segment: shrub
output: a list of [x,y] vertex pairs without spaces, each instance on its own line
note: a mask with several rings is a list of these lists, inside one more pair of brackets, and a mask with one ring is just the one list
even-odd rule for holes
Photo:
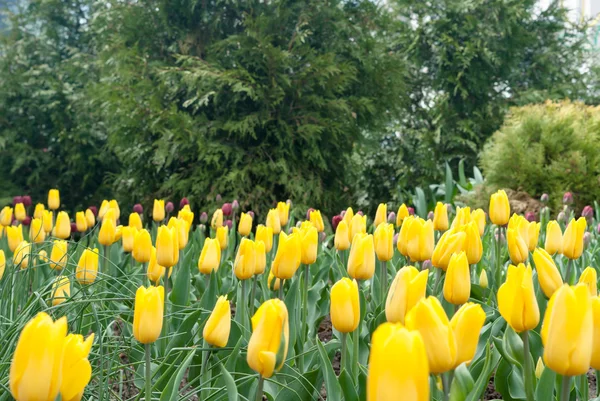
[[579,208],[600,198],[600,113],[600,108],[567,101],[557,103],[547,102],[543,104],[513,108],[502,126],[487,143],[480,157],[480,161],[488,185],[523,190],[536,198],[545,192],[550,195],[551,204],[555,209],[560,203],[564,192],[571,191]]

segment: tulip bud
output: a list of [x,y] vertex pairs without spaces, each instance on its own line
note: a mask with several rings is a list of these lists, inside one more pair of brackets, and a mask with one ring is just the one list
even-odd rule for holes
[[332,228],[334,232],[336,231],[339,224],[343,219],[344,218],[340,215],[334,215],[332,219]]
[[13,203],[12,201],[13,206],[16,206],[16,204],[21,203],[22,203],[22,196],[14,196],[13,199]]
[[254,221],[255,215],[255,213],[251,210],[246,213],[251,216]]
[[595,297],[598,296],[597,283],[597,275],[596,270],[592,267],[587,267],[582,273],[579,279],[578,283],[586,285],[589,291],[591,297]]
[[480,275],[479,278],[479,286],[485,289],[486,288],[488,288],[488,279],[487,274],[485,269],[483,270],[482,270]]
[[15,400],[54,400],[58,395],[61,386],[63,358],[65,354],[64,345],[68,329],[66,316],[54,321],[46,313],[40,312],[26,324],[21,332],[11,363],[9,381],[10,391]]
[[586,231],[584,234],[583,239],[584,247],[586,248],[590,245],[592,238],[592,237],[591,233]]
[[387,295],[385,309],[386,318],[388,322],[399,323],[404,324],[406,314],[416,305],[418,301],[425,297],[428,277],[428,271],[423,271],[419,272],[414,266],[405,266],[398,271],[392,283]]
[[396,213],[392,211],[392,212],[389,213],[387,218],[387,222],[391,224],[394,224],[396,220]]
[[52,287],[52,294],[51,298],[53,306],[57,306],[65,302],[70,296],[70,281],[68,277],[64,276],[58,276],[54,281]]
[[594,211],[592,207],[588,205],[586,205],[583,209],[581,215],[581,216],[585,218],[589,225],[591,223],[594,216]]
[[545,368],[544,364],[541,357],[539,357],[535,368],[535,375],[538,380],[540,379]]
[[154,200],[153,209],[153,220],[156,222],[160,222],[164,220],[165,218],[165,204],[164,200],[160,200],[156,199]]
[[163,320],[164,298],[164,290],[163,286],[152,286],[148,287],[140,286],[136,292],[134,309],[133,330],[134,337],[142,344],[149,344],[155,342],[160,335],[162,328]]
[[265,246],[262,241],[254,241],[256,256],[256,263],[254,271],[254,275],[258,275],[263,273],[266,267],[267,261],[266,257]]
[[62,239],[68,239],[71,234],[71,226],[69,217],[67,213],[63,211],[58,213],[53,231],[53,236]]
[[[371,349],[369,360],[369,371],[367,377],[367,400],[374,401],[390,400],[396,397],[410,395],[406,400],[422,401],[430,399],[429,376],[429,371],[426,348],[423,339],[419,333],[405,329],[401,324],[383,323],[373,333]],[[397,361],[403,361],[400,365]]]
[[238,233],[242,236],[248,236],[250,233],[252,229],[252,223],[253,225],[252,217],[248,214],[242,212],[239,223],[238,228]]
[[532,222],[536,220],[536,217],[534,213],[530,211],[525,214],[525,219],[530,222]]
[[562,211],[557,215],[557,221],[565,223],[567,218],[566,214]]
[[393,240],[394,232],[394,228],[392,224],[387,223],[383,223],[378,225],[375,231],[374,236],[374,242],[375,250],[377,257],[380,261],[388,261],[392,259],[394,253]]
[[247,351],[247,361],[250,368],[257,372],[264,378],[269,378],[282,367],[286,359],[289,340],[289,327],[288,312],[285,303],[278,299],[271,299],[262,304],[251,319],[252,323],[252,335],[249,341]]
[[541,335],[544,348],[544,361],[548,367],[557,373],[566,376],[576,376],[584,374],[589,370],[592,355],[594,335],[594,314],[588,288],[584,285],[571,286],[563,285],[552,296],[547,306],[541,331]]
[[139,214],[143,214],[143,206],[139,203],[138,203],[133,206],[133,212]]
[[171,213],[173,212],[174,208],[174,204],[170,201],[166,203],[165,207],[165,211],[170,214]]
[[301,240],[299,234],[286,235],[285,233],[280,233],[278,246],[276,255],[271,268],[273,273],[277,278],[285,280],[291,279],[293,277],[301,262],[302,249]]
[[60,197],[59,190],[57,189],[50,189],[48,195],[48,208],[52,210],[57,210],[60,206]]
[[446,231],[449,226],[448,215],[446,205],[440,202],[437,202],[433,215],[433,220],[434,230],[439,231]]
[[221,194],[217,194],[215,198],[215,201],[219,203],[222,201],[222,198]]
[[572,219],[565,232],[563,238],[563,255],[571,259],[576,259],[580,257],[583,252],[584,242],[584,233],[586,232],[587,224],[585,219],[580,217],[578,220]]
[[231,323],[231,317],[230,302],[228,301],[226,296],[220,296],[208,320],[207,321],[203,330],[203,339],[209,344],[221,348],[227,345],[230,333]]
[[563,196],[563,204],[568,205],[572,204],[573,202],[573,195],[570,193],[572,192],[566,192]]
[[540,201],[544,203],[547,203],[549,200],[549,195],[547,193],[543,193],[540,198]]
[[198,266],[200,273],[205,274],[209,274],[214,271],[217,271],[220,265],[221,259],[221,250],[219,241],[216,239],[207,238],[204,243],[198,262]]
[[503,226],[507,224],[509,220],[510,214],[510,206],[508,198],[506,192],[503,190],[499,190],[491,196],[489,210],[490,219],[492,223],[498,226]]
[[55,240],[50,254],[50,269],[61,270],[65,268],[67,263],[68,257],[67,250],[68,252],[68,242],[63,240]]
[[220,227],[216,229],[216,237],[219,241],[220,245],[222,251],[226,250],[228,246],[229,234],[229,227],[226,225]]
[[310,213],[310,222],[312,223],[319,233],[324,231],[324,223],[322,218],[321,213],[319,210],[315,210]]
[[386,222],[387,218],[387,205],[381,202],[378,206],[373,224],[376,227],[385,222]]
[[43,223],[41,219],[33,219],[31,225],[30,224],[29,237],[30,241],[34,243],[40,243],[44,242],[46,235],[46,234],[43,228]]
[[427,215],[427,220],[431,220],[433,221],[435,216],[433,211],[429,211]]
[[470,279],[470,272],[469,265],[465,251],[453,254],[450,259],[444,282],[443,291],[444,297],[450,304],[459,305],[466,303],[469,299],[471,286]]
[[32,205],[32,201],[31,196],[27,195],[26,195],[22,197],[22,202],[26,208],[30,207]]
[[179,248],[178,231],[176,227],[170,227],[164,226],[159,226],[156,241],[157,263],[166,268],[171,267],[177,264],[179,257]]
[[375,266],[375,255],[373,237],[371,234],[358,233],[353,239],[348,260],[348,272],[351,277],[358,280],[367,280],[373,277]]
[[360,307],[358,286],[356,280],[351,280],[345,277],[334,284],[331,289],[330,314],[333,327],[338,331],[342,333],[349,333],[354,331],[358,327],[360,319]]
[[221,209],[223,213],[224,216],[231,216],[233,211],[232,204],[230,203],[224,203]]
[[518,266],[510,265],[508,269],[506,281],[500,287],[498,291],[498,303],[500,313],[515,332],[520,332],[533,329],[538,325],[540,317],[538,304],[535,295],[533,284],[531,267],[520,264]]
[[206,212],[202,212],[200,216],[200,222],[203,224],[207,223],[208,219],[208,214]]
[[185,205],[189,205],[189,199],[188,201],[187,197],[183,197],[180,201],[179,208],[182,209]]
[[26,241],[21,241],[17,246],[14,251],[13,258],[13,263],[16,267],[20,267],[21,269],[25,269],[28,267],[31,250],[31,244]]

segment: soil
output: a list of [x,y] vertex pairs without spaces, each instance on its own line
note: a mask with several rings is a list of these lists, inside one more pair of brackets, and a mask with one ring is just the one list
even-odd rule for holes
[[511,213],[515,213],[524,215],[529,212],[535,213],[536,219],[539,219],[539,212],[543,205],[540,201],[531,197],[528,193],[521,191],[515,191],[510,189],[506,191],[509,201],[511,208]]

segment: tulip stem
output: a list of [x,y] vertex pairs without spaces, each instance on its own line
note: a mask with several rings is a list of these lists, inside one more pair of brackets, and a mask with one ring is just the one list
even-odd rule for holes
[[501,268],[500,251],[500,247],[501,249],[500,243],[502,235],[502,227],[498,225],[498,232],[496,240],[495,248],[496,254],[496,263],[495,280],[496,290],[499,289],[501,283],[502,273]]
[[255,302],[256,291],[257,283],[257,279],[258,275],[255,274],[253,277],[253,281],[251,293],[250,302],[250,315],[252,315],[254,314]]
[[283,293],[283,289],[285,282],[285,280],[281,279],[278,293],[278,298],[283,301],[284,299]]
[[304,265],[304,288],[302,304],[302,335],[303,343],[306,343],[308,334],[307,335],[308,325],[308,301],[309,279],[310,272],[309,269],[310,265]]
[[353,343],[354,349],[353,353],[352,368],[353,377],[356,385],[358,386],[359,364],[359,342],[361,325],[360,320],[358,326],[353,333]]
[[571,386],[570,385],[570,381],[571,377],[566,375],[562,377],[561,394],[560,401],[568,401],[569,399]]
[[205,341],[203,348],[209,348],[203,352],[203,358],[202,362],[200,379],[201,381],[201,395],[200,400],[204,400],[208,398],[207,389],[207,383],[210,384],[210,377],[207,373],[208,369],[208,363],[210,359],[211,351],[210,346]]
[[256,401],[262,401],[263,399],[263,393],[264,379],[259,373],[259,378],[256,395],[255,400]]
[[246,308],[247,304],[246,285],[246,280],[241,280],[241,297],[238,308],[240,313],[240,320],[242,327],[244,331],[244,337],[246,333]]
[[166,268],[163,276],[164,288],[164,296],[163,319],[163,328],[162,328],[164,339],[164,350],[166,350],[168,341],[167,339],[168,333],[168,302],[169,280],[168,273],[170,268]]
[[347,333],[341,333],[341,354],[340,369],[340,373],[344,370],[346,366],[347,354]]
[[570,280],[573,263],[573,260],[569,258],[567,264],[567,268],[565,278],[565,283],[570,285]]
[[151,344],[145,344],[145,401],[151,401],[152,397],[151,369]]
[[99,341],[99,381],[100,383],[98,396],[98,400],[102,401],[104,397],[104,361],[103,338],[103,332],[101,324],[98,315],[95,302],[89,301],[89,295],[87,286],[82,286],[82,291],[85,295],[91,307],[95,322]]
[[452,372],[449,372],[441,374],[443,393],[443,399],[446,401],[449,399],[449,395],[451,386],[452,378]]
[[384,309],[387,292],[387,270],[386,261],[381,261],[380,265],[381,265],[380,269],[381,269],[380,275],[381,295],[381,300],[382,310]]
[[526,330],[521,333],[521,337],[523,342],[524,352],[524,381],[526,396],[527,401],[534,401],[534,372],[530,352],[529,337],[528,330]]

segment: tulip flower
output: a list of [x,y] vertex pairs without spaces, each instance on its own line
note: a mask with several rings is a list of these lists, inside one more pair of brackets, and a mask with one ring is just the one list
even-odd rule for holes
[[454,333],[446,315],[438,299],[433,296],[422,299],[410,310],[406,316],[405,321],[407,329],[412,330],[416,330],[421,334],[426,350],[430,371],[433,373],[443,373],[454,368],[457,358],[457,345]]
[[133,334],[137,341],[143,344],[151,344],[157,340],[162,330],[164,305],[164,290],[163,286],[152,286],[148,287],[140,286],[136,292],[134,309],[133,330]]
[[596,270],[592,267],[587,267],[582,273],[579,279],[578,283],[586,285],[589,290],[591,297],[595,297],[598,295],[597,284],[597,275]]
[[428,271],[424,270],[420,272],[413,266],[405,266],[399,270],[394,279],[387,295],[385,310],[386,318],[388,322],[404,324],[406,315],[419,301],[425,297],[428,277]]
[[122,228],[122,237],[121,237],[123,249],[124,252],[128,253],[133,252],[135,235],[137,234],[137,228],[133,227],[126,226]]
[[21,269],[25,269],[28,267],[30,254],[31,250],[31,245],[28,241],[23,241],[19,243],[14,251],[13,258],[13,263],[16,267],[20,267]]
[[262,241],[264,244],[266,253],[270,252],[272,248],[273,240],[273,232],[272,228],[264,225],[259,224],[256,230],[255,241]]
[[155,199],[153,205],[153,220],[156,222],[160,222],[164,220],[166,212],[165,211],[165,204],[164,200],[160,199],[162,200]]
[[136,232],[133,241],[132,257],[139,263],[149,263],[151,256],[152,245],[152,241],[149,231],[142,229]]
[[468,224],[472,221],[471,216],[471,211],[470,207],[466,207],[462,208],[458,207],[457,210],[456,215],[451,225],[451,228],[454,228],[467,225]]
[[324,231],[324,223],[321,214],[322,213],[318,210],[314,210],[310,212],[310,222],[312,223],[319,233]]
[[92,284],[95,280],[97,276],[98,272],[98,262],[99,256],[97,247],[93,249],[86,248],[80,257],[76,270],[76,279],[81,285],[85,285]]
[[190,227],[191,227],[193,223],[194,217],[194,213],[190,210],[189,205],[185,205],[183,209],[178,212],[178,216],[177,217],[186,221],[189,228]]
[[21,333],[11,362],[9,380],[10,391],[15,400],[22,401],[47,401],[54,400],[58,395],[63,374],[62,369],[65,339],[67,334],[67,318],[63,317],[55,321],[44,312],[40,312],[26,324]]
[[479,263],[483,254],[483,246],[478,227],[476,221],[472,221],[466,225],[461,227],[461,231],[464,231],[466,235],[464,249],[466,253],[468,261],[468,264],[473,265]]
[[593,332],[593,346],[591,354],[591,361],[590,365],[593,369],[600,370],[600,297],[596,296],[591,299],[592,310],[593,316],[593,323],[594,327]]
[[6,265],[6,257],[4,251],[5,250],[0,249],[0,280],[1,280],[4,274]]
[[47,201],[49,209],[54,210],[58,209],[60,206],[60,197],[59,190],[57,189],[50,189],[48,195],[48,201]]
[[114,210],[114,216],[115,222],[119,220],[120,216],[120,208],[117,201],[114,199],[110,201],[109,202],[109,210]]
[[6,231],[8,242],[9,249],[14,253],[18,245],[24,240],[22,228],[22,224],[18,226],[7,226]]
[[10,206],[5,206],[0,212],[0,225],[5,226],[9,226],[12,224],[13,208],[9,207]]
[[279,218],[279,214],[277,210],[278,209],[270,209],[267,215],[266,222],[266,226],[272,229],[272,231],[274,235],[278,235],[281,231],[281,223]]
[[488,279],[487,274],[485,270],[482,270],[479,279],[479,286],[485,289],[486,288],[488,288]]
[[546,236],[545,243],[544,247],[547,252],[552,255],[558,253],[562,253],[562,249],[563,237],[561,228],[559,224],[556,220],[553,220],[548,222],[546,230]]
[[463,251],[466,243],[466,236],[465,232],[454,230],[456,229],[450,229],[442,235],[434,249],[431,260],[433,266],[440,268],[446,272],[451,255]]
[[247,355],[247,361],[250,368],[257,372],[264,378],[269,378],[282,367],[286,359],[289,340],[289,327],[288,312],[285,303],[278,299],[271,299],[262,304],[251,319],[252,323],[252,334],[248,344]]
[[563,285],[563,280],[551,256],[544,249],[538,248],[533,252],[533,258],[537,272],[538,280],[541,288],[547,298],[551,297],[555,291]]
[[138,231],[143,229],[143,226],[140,215],[134,212],[129,215],[128,226],[131,227],[136,228]]
[[281,232],[279,238],[279,243],[275,257],[271,268],[274,275],[276,277],[283,280],[288,280],[293,277],[301,262],[302,246],[300,236],[296,234],[287,235],[283,232]]
[[58,213],[53,231],[53,236],[62,239],[68,239],[71,234],[71,226],[69,217],[67,213],[63,211]]
[[61,396],[63,401],[77,401],[81,400],[84,389],[91,380],[92,370],[88,357],[94,340],[94,333],[91,333],[84,342],[82,335],[76,334],[70,334],[65,338],[64,353],[64,357],[62,365],[62,380],[60,390]]
[[350,228],[349,226],[350,232],[349,240],[351,244],[354,237],[358,234],[366,234],[367,216],[362,216],[359,214],[357,214],[352,218]]
[[254,241],[255,250],[256,256],[256,263],[254,271],[255,276],[263,273],[266,267],[267,260],[266,259],[266,255],[264,243],[261,241]]
[[34,218],[31,222],[29,230],[29,238],[31,242],[36,243],[41,243],[45,241],[46,234],[43,228],[43,224],[41,219]]
[[492,223],[498,226],[503,226],[507,224],[509,220],[510,214],[510,206],[508,198],[506,193],[504,190],[500,190],[495,193],[491,195],[489,209],[489,216]]
[[342,333],[349,333],[354,331],[358,327],[360,320],[360,311],[359,294],[357,282],[348,278],[344,277],[334,284],[331,289],[330,314],[333,327],[338,331]]
[[230,333],[231,323],[231,319],[230,302],[228,301],[226,296],[220,296],[208,320],[207,321],[203,330],[203,339],[209,344],[221,348],[227,345]]
[[338,225],[335,234],[334,241],[334,245],[336,250],[341,251],[347,250],[350,246],[350,239],[349,241],[350,234],[348,226],[346,220],[342,220]]
[[519,333],[528,330],[534,329],[539,324],[540,314],[533,284],[531,267],[520,264],[517,266],[509,265],[506,281],[500,287],[498,291],[498,304],[500,313],[514,331]]
[[529,222],[527,225],[528,233],[527,237],[528,241],[528,249],[531,253],[532,252],[536,249],[538,243],[539,233],[541,223],[533,222]]
[[377,227],[381,224],[387,222],[387,205],[383,203],[380,203],[377,209],[375,218],[373,223],[375,227]]
[[113,244],[116,240],[116,232],[117,228],[112,218],[103,218],[101,226],[98,236],[98,242],[105,246],[109,246]]
[[252,216],[243,212],[241,214],[239,223],[238,228],[238,233],[242,236],[248,236],[250,233],[252,229]]
[[26,219],[27,215],[25,208],[25,207],[22,203],[18,203],[15,205],[14,212],[15,218],[20,222],[21,222]]
[[158,228],[156,243],[157,261],[159,265],[164,266],[165,268],[174,266],[178,263],[179,255],[179,251],[178,230],[174,227],[169,228],[163,225]]
[[455,305],[461,305],[467,302],[469,298],[471,289],[469,264],[465,251],[453,254],[450,259],[447,271],[446,272],[443,289],[443,294],[446,301]]
[[97,215],[99,220],[102,220],[104,216],[110,208],[110,206],[108,200],[103,200],[101,204],[100,208]]
[[287,225],[289,218],[289,209],[290,205],[288,203],[284,202],[278,202],[277,206],[278,216],[279,214],[280,225],[284,227]]
[[221,259],[221,250],[219,241],[216,239],[206,238],[198,262],[198,268],[201,274],[209,274],[214,271],[217,271],[220,265]]
[[49,265],[51,269],[60,270],[66,267],[68,257],[67,253],[68,247],[68,242],[63,240],[54,240],[53,245],[50,255]]
[[301,247],[301,263],[307,265],[314,264],[317,258],[318,242],[318,232],[316,228],[311,224],[305,224],[303,223],[300,230],[295,228],[295,232],[297,232],[300,237]]
[[367,401],[393,401],[397,400],[430,401],[429,372],[428,359],[424,341],[419,333],[405,329],[401,324],[383,323],[373,332],[369,362],[369,370],[367,378]]
[[486,319],[486,315],[482,308],[479,304],[471,303],[465,303],[454,315],[450,321],[450,325],[455,335],[457,343],[457,358],[454,366],[456,367],[465,361],[468,365],[474,357],[477,347],[480,333]]
[[411,260],[420,262],[431,259],[434,247],[434,235],[433,224],[431,220],[426,221],[416,217],[410,224],[408,234],[408,242],[407,247],[408,255]]
[[54,281],[52,287],[52,305],[55,306],[59,305],[65,302],[70,296],[70,281],[68,277],[64,276],[58,276]]
[[91,209],[87,208],[89,209],[86,209],[85,214],[86,219],[88,228],[90,228],[90,229],[94,227],[96,222],[95,221],[95,216]]
[[[149,280],[157,285],[161,279],[163,279],[166,270],[165,267],[158,264],[156,254],[156,248],[152,246],[150,254],[150,259],[147,268],[147,276]],[[170,266],[168,273],[168,278],[170,278],[172,273],[173,268]]]
[[81,211],[76,213],[76,223],[77,231],[81,233],[87,231],[88,227],[87,220],[85,216],[85,212]]
[[403,222],[398,235],[397,247],[399,251],[403,256],[408,257],[408,244],[410,237],[410,226],[415,218],[415,217],[411,216],[407,216],[403,221]]
[[256,265],[256,251],[255,246],[253,241],[247,238],[242,238],[241,242],[238,249],[234,264],[234,272],[236,276],[239,280],[245,280],[251,278],[254,274],[255,269]]
[[434,216],[433,221],[434,230],[439,231],[445,231],[449,228],[449,223],[447,209],[446,205],[441,202],[437,202],[434,212]]
[[[39,203],[37,204],[36,204],[33,215],[34,218],[42,219],[43,213],[45,211],[45,207],[43,203]],[[1,222],[1,217],[2,213],[0,210],[0,224]]]
[[272,270],[269,272],[268,279],[268,286],[271,290],[276,291],[278,291],[280,287],[280,284],[281,280],[273,275]]
[[481,209],[475,209],[471,214],[471,218],[477,225],[479,231],[479,235],[483,237],[485,229],[486,223],[486,216],[485,212]]
[[358,233],[353,239],[348,260],[348,272],[351,277],[358,280],[368,280],[373,276],[375,267],[375,255],[373,237],[371,234]]
[[539,357],[535,368],[535,375],[538,380],[540,379],[544,371],[545,367],[541,357]]
[[402,204],[399,208],[396,217],[396,227],[398,227],[402,226],[404,219],[410,216],[409,210],[405,204]]
[[[351,229],[351,223],[354,216],[354,213],[352,208],[350,207],[348,207],[344,213],[343,211],[343,219],[346,223],[347,224],[349,229]],[[351,242],[351,237],[350,240]]]
[[541,335],[544,348],[544,361],[547,367],[559,374],[565,376],[575,376],[585,374],[589,371],[592,355],[594,335],[594,314],[588,288],[582,284],[575,286],[562,285],[551,297],[546,310],[541,331]]
[[375,251],[378,259],[383,262],[386,262],[392,259],[394,252],[393,240],[394,234],[394,228],[392,224],[386,223],[385,222],[377,226],[374,235],[374,241]]
[[52,231],[53,227],[53,212],[49,210],[44,210],[42,219],[44,231],[45,231],[47,235]]
[[228,228],[227,224],[216,229],[216,237],[218,240],[220,244],[221,250],[223,251],[227,249],[229,240],[229,226]]
[[587,225],[585,218],[581,217],[578,220],[572,219],[567,228],[564,234],[563,241],[563,255],[572,260],[577,259],[580,257],[583,251],[583,236],[586,231]]
[[529,251],[528,244],[522,237],[517,229],[509,228],[507,231],[507,238],[509,254],[512,262],[516,264],[523,263],[528,259]]
[[177,240],[178,238],[177,246],[179,250],[184,249],[187,245],[189,238],[189,227],[186,221],[172,216],[169,220],[168,225],[169,228],[174,228],[177,232]]

